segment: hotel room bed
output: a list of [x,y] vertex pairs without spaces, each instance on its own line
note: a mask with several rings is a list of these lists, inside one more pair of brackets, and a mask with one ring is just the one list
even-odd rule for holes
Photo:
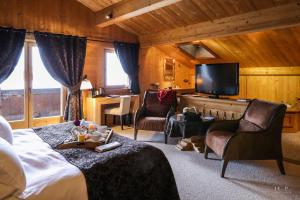
[[14,148],[21,160],[24,168],[27,183],[25,191],[22,193],[21,198],[36,200],[61,199],[67,200],[76,199],[80,199],[84,200],[89,199],[128,199],[132,200],[137,199],[170,199],[174,200],[179,199],[178,192],[172,170],[164,154],[158,149],[152,146],[126,138],[116,134],[110,140],[119,142],[123,145],[109,152],[99,153],[85,149],[55,149],[56,146],[71,136],[72,123],[65,123],[54,125],[31,129],[25,129],[14,131]]

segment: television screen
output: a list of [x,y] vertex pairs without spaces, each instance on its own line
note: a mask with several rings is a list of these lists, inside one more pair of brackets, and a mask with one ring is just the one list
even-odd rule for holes
[[195,78],[196,78],[195,83],[195,88],[196,92],[217,95],[215,96],[222,95],[238,95],[239,91],[239,63],[224,63],[222,64],[202,64],[196,65]]

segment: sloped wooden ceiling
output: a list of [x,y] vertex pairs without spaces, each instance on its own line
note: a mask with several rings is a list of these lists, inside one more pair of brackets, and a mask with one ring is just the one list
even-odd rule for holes
[[300,26],[297,27],[280,29],[244,34],[233,36],[195,41],[193,43],[201,43],[220,57],[217,59],[207,59],[205,60],[193,59],[187,56],[183,53],[174,45],[160,45],[156,47],[172,57],[188,66],[193,67],[197,63],[208,63],[231,62],[239,62],[241,67],[279,67],[300,66]]
[[105,8],[121,1],[123,0],[76,0],[81,3],[92,10],[92,11],[96,12],[101,10]]
[[225,61],[238,61],[242,67],[271,67],[294,66],[300,66],[300,26],[297,27],[289,28],[265,31],[221,38],[202,40],[200,41],[204,44],[218,55]]
[[[300,66],[300,58],[299,54],[300,50],[300,31],[299,20],[300,14],[299,7],[300,3],[299,0],[181,0],[174,3],[128,19],[117,22],[118,26],[139,36],[142,46],[145,41],[151,46],[152,41],[143,40],[150,35],[158,37],[162,36],[168,39],[169,30],[175,32],[179,28],[183,28],[182,34],[192,25],[207,22],[213,22],[217,24],[223,23],[220,19],[241,15],[257,11],[255,15],[250,15],[254,21],[259,19],[266,11],[260,11],[264,9],[283,8],[278,11],[274,10],[267,15],[272,20],[268,22],[271,26],[265,27],[263,23],[252,24],[253,20],[249,22],[251,28],[258,26],[259,32],[251,33],[245,33],[237,31],[239,35],[230,36],[207,39],[204,37],[198,39],[199,41],[190,40],[189,42],[200,42],[220,57],[216,59],[199,60],[190,58],[178,50],[175,43],[171,43],[159,42],[153,43],[157,48],[189,66],[194,66],[195,63],[232,62],[240,62],[241,67],[259,67]],[[120,2],[93,0],[78,0],[94,10],[100,9],[100,8],[94,9],[92,4],[98,1],[108,3],[101,8],[111,6],[133,0],[124,0]],[[276,27],[282,29],[271,30],[273,21],[276,24],[276,20],[284,22]],[[273,18],[270,16],[288,16],[289,11],[295,13],[288,18]],[[241,16],[240,20],[247,24],[248,17]],[[290,25],[288,21],[296,21]],[[210,32],[204,34],[209,36]],[[187,30],[187,34],[192,33]]]
[[141,35],[159,32],[180,27],[202,22],[215,20],[218,19],[259,10],[269,8],[280,5],[295,2],[298,0],[183,0],[179,2],[150,12],[130,19],[120,23],[121,27],[126,28],[129,30],[134,30],[135,34]]

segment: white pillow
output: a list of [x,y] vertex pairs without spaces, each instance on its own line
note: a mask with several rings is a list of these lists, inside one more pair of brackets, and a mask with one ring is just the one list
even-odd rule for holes
[[0,137],[6,140],[8,143],[13,144],[13,136],[12,129],[10,125],[7,120],[0,115]]
[[12,194],[12,190],[14,194],[20,194],[25,190],[26,184],[26,179],[23,167],[21,161],[18,156],[13,149],[13,147],[5,140],[1,138],[0,139],[0,186],[5,185],[7,189],[6,189],[2,187],[0,196],[4,196]]

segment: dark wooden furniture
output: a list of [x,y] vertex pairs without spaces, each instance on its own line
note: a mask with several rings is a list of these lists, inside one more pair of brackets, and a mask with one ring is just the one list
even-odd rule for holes
[[158,91],[146,91],[144,95],[144,98],[142,106],[138,109],[135,116],[134,125],[134,139],[136,140],[137,138],[138,130],[148,130],[155,131],[164,132],[165,136],[165,143],[167,143],[167,135],[165,132],[165,127],[169,117],[175,114],[176,104],[176,94],[174,95],[172,103],[170,104],[160,102],[158,98]]
[[166,134],[170,137],[176,137],[189,138],[193,136],[205,136],[207,130],[212,123],[213,123],[214,119],[212,118],[209,119],[204,117],[196,120],[191,120],[185,119],[183,114],[179,114],[171,116],[167,124],[166,130]]
[[206,144],[205,149],[205,158],[207,158],[208,152],[209,150],[213,150],[217,155],[221,156],[222,164],[221,177],[224,177],[224,175],[228,162],[232,160],[276,160],[281,173],[285,174],[283,163],[281,140],[281,134],[283,125],[283,121],[286,110],[286,106],[283,104],[276,104],[259,100],[254,100],[248,105],[247,109],[241,119],[237,120],[225,120],[213,123],[209,129],[208,129],[205,141]]
[[[249,102],[242,102],[232,99],[213,99],[192,95],[183,95],[179,97],[179,110],[182,111],[182,108],[188,106],[194,106],[199,110],[197,111],[203,112],[208,115],[211,115],[217,118],[222,119],[230,120],[239,119],[243,114]],[[285,115],[283,127],[283,133],[295,133],[300,130],[300,107],[292,107],[287,110]]]

